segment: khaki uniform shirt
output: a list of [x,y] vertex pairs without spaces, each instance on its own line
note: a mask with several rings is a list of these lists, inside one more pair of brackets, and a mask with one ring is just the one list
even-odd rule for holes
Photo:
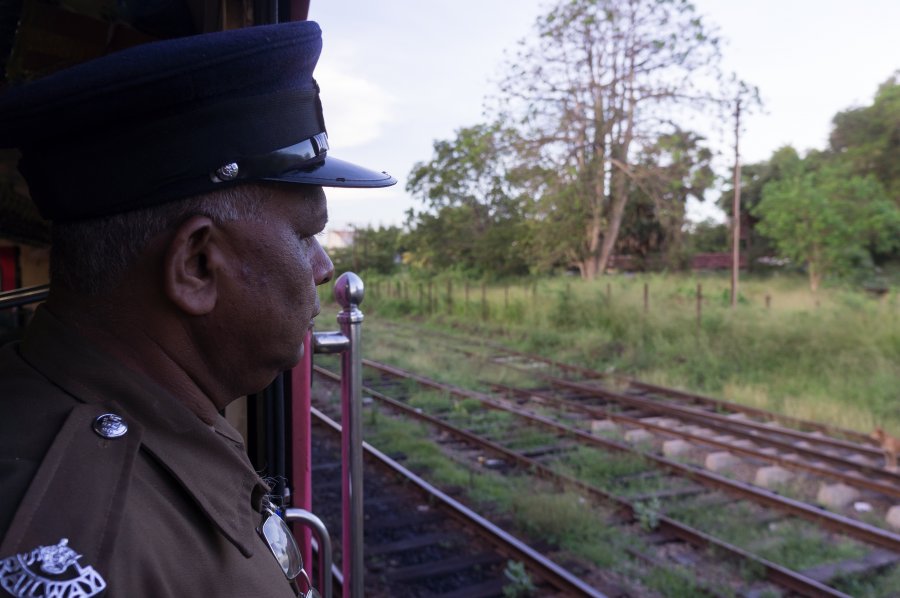
[[[297,594],[257,531],[262,521],[261,502],[268,489],[250,465],[240,436],[222,417],[211,428],[158,385],[99,351],[41,307],[20,343],[0,350],[0,596],[127,597],[177,598],[198,597],[293,597]],[[93,429],[97,417],[110,412],[123,418],[128,431],[118,438],[105,438]]]

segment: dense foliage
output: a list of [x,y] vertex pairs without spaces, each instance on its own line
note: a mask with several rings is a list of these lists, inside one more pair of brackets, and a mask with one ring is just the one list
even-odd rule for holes
[[900,244],[900,210],[888,200],[882,184],[873,175],[857,176],[840,164],[827,164],[813,169],[799,160],[783,178],[771,182],[764,187],[761,200],[753,212],[761,217],[758,228],[761,233],[773,239],[781,255],[806,265],[811,290],[816,292],[825,274],[847,274],[855,270],[866,270],[872,266],[871,251],[888,252]]
[[[843,111],[835,115],[829,147],[800,156],[792,147],[779,148],[768,161],[745,166],[742,179],[742,209],[751,228],[749,253],[755,258],[766,255],[784,258],[805,269],[814,292],[825,278],[856,280],[875,287],[887,284],[879,274],[885,265],[900,264],[900,170],[896,158],[900,153],[900,87],[896,74],[879,87],[872,105]],[[727,189],[719,203],[728,211],[732,189]]]

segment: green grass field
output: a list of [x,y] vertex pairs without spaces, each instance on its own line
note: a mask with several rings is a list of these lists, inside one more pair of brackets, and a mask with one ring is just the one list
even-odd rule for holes
[[[896,290],[877,297],[857,288],[833,287],[811,294],[801,276],[745,277],[740,281],[738,305],[730,307],[730,278],[726,275],[610,275],[591,281],[562,277],[492,285],[453,279],[438,279],[429,283],[400,276],[390,279],[366,277],[367,293],[362,309],[367,316],[363,334],[379,335],[379,321],[415,319],[420,324],[471,336],[475,344],[480,337],[559,360],[696,392],[790,415],[868,432],[877,424],[900,436],[900,296]],[[319,318],[320,329],[331,328],[337,307],[331,304]],[[330,303],[330,289],[322,289],[323,305]],[[430,356],[420,353],[418,359],[426,368]],[[699,317],[697,295],[699,285],[703,286]]]

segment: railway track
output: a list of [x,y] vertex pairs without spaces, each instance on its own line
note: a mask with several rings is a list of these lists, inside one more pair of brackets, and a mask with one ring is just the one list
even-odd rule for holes
[[[594,426],[608,432],[621,431],[623,435],[647,441],[649,437],[631,431],[644,429],[655,435],[659,450],[675,455],[682,455],[696,448],[707,447],[706,451],[695,451],[705,462],[710,453],[723,451],[773,467],[756,476],[759,467],[750,468],[753,474],[746,482],[755,484],[759,476],[767,486],[782,489],[794,478],[788,472],[800,473],[824,483],[841,484],[835,491],[854,498],[842,502],[862,502],[883,515],[900,500],[900,473],[883,468],[883,454],[871,438],[858,432],[778,415],[726,401],[646,383],[507,349],[495,343],[484,343],[480,353],[451,335],[438,334],[442,347],[527,374],[537,382],[535,386],[515,388],[498,384],[490,385],[496,390],[526,401],[551,403],[571,411],[578,411],[591,420],[605,420]],[[720,461],[729,467],[736,463],[722,455]],[[847,488],[865,491],[857,496]]]
[[[530,586],[542,596],[583,596],[601,598],[605,595],[417,476],[371,446],[364,448],[367,468],[364,499],[365,525],[366,592],[369,597],[389,597],[440,596],[444,598],[483,598],[504,596],[504,589],[512,585]],[[313,482],[316,492],[315,509],[337,539],[341,538],[340,426],[315,408],[312,413],[315,421]]]
[[[532,390],[499,388],[502,394],[492,396],[446,385],[382,364],[367,361],[367,367],[378,371],[377,376],[367,375],[368,381],[389,389],[400,379],[411,380],[459,400],[477,400],[487,408],[516,414],[518,430],[542,428],[547,435],[544,445],[515,450],[516,438],[503,438],[505,433],[494,431],[496,438],[466,441],[482,442],[482,450],[490,449],[500,457],[494,461],[515,463],[542,476],[576,488],[607,504],[612,504],[631,521],[646,511],[645,504],[661,500],[656,525],[662,533],[701,548],[714,546],[717,552],[737,561],[750,562],[754,568],[764,571],[770,581],[801,595],[818,596],[847,595],[826,584],[843,576],[865,572],[870,574],[897,566],[899,538],[891,532],[814,507],[700,468],[638,450],[652,468],[636,475],[643,478],[642,487],[655,486],[654,490],[625,497],[622,492],[604,490],[571,476],[560,476],[557,467],[545,464],[584,445],[612,452],[629,453],[637,450],[628,444],[614,441],[578,428],[584,421],[584,406],[567,399],[553,398]],[[823,527],[830,532],[820,540],[826,543],[851,536],[859,541],[853,556],[835,562],[807,567],[802,571],[796,571],[755,555],[752,551],[718,539],[714,534],[699,530],[675,518],[676,513],[682,520],[692,504],[727,505],[735,499],[752,503],[757,510],[755,522],[787,528],[796,525],[795,518],[803,519],[813,524],[796,532],[804,535]],[[369,387],[368,393],[413,417],[418,410]],[[666,422],[652,423],[639,418],[646,427],[656,427],[660,433],[667,431]],[[438,416],[432,425],[449,425]],[[575,404],[577,408],[559,406],[564,401]],[[471,431],[454,433],[478,437]],[[568,380],[565,384],[584,384]]]

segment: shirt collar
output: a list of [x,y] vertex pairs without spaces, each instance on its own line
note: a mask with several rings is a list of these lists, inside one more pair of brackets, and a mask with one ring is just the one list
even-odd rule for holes
[[86,340],[70,327],[59,320],[45,307],[41,305],[30,323],[19,349],[21,356],[51,381],[84,403],[105,404],[127,420],[138,422],[144,429],[142,447],[150,453],[172,474],[229,541],[248,557],[253,554],[259,516],[250,505],[269,489],[252,468],[239,433],[222,417],[218,416],[211,429],[176,398],[144,374],[130,370]]

